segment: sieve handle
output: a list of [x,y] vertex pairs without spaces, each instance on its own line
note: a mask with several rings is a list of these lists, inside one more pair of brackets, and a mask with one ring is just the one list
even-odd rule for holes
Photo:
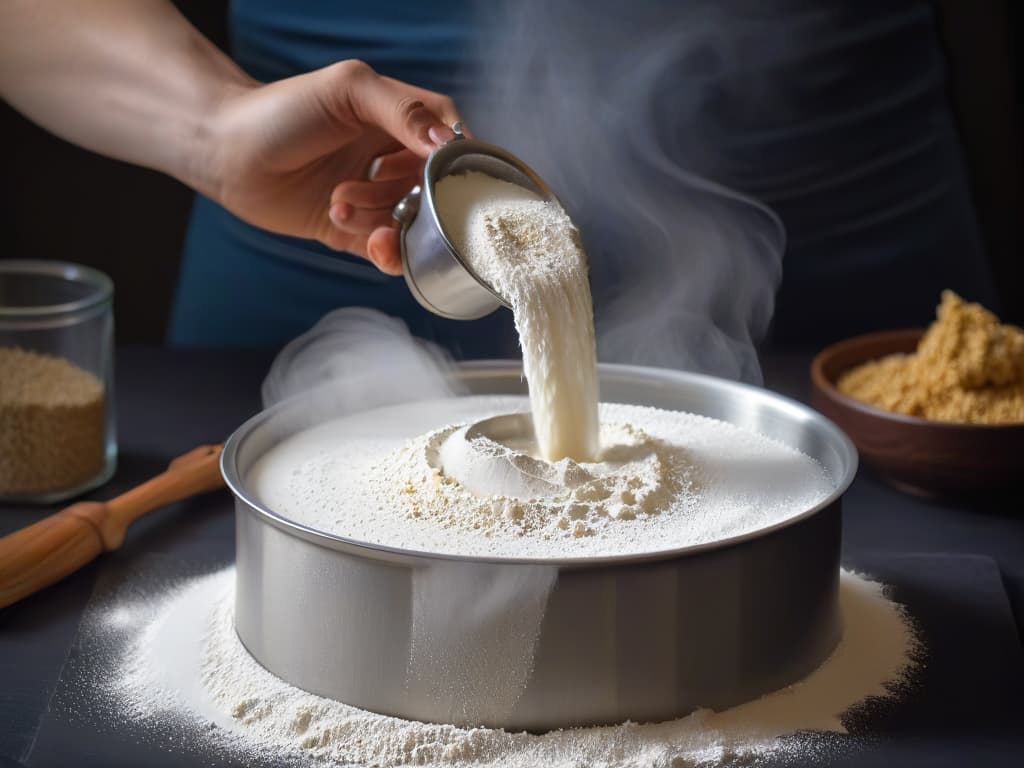
[[411,191],[404,196],[394,208],[392,214],[392,218],[401,225],[403,231],[409,227],[412,223],[419,211],[422,193],[422,187],[416,184]]
[[223,487],[224,483],[218,466],[222,445],[198,447],[172,461],[166,471],[121,495],[105,502],[79,502],[22,529],[0,539],[0,608],[7,606],[73,573],[103,552],[117,549],[122,543],[128,526],[139,517],[154,509],[191,496]]

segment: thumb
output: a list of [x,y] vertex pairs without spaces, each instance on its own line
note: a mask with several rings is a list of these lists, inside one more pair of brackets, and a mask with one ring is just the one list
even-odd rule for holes
[[453,138],[454,134],[449,126],[460,119],[451,99],[447,96],[411,86],[398,80],[381,76],[365,63],[353,60],[344,62],[337,66],[338,75],[337,92],[342,96],[341,109],[349,114],[338,115],[363,125],[380,128],[417,155],[425,157],[438,146]]

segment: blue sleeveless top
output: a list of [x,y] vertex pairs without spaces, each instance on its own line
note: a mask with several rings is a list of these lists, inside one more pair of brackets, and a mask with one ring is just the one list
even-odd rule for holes
[[246,72],[258,80],[275,80],[323,67],[342,59],[357,58],[369,62],[380,73],[443,93],[464,92],[468,41],[474,30],[472,0],[444,0],[384,2],[377,0],[305,0],[289,3],[282,0],[233,0],[230,5],[230,36],[233,56]]
[[[994,304],[993,291],[970,200],[961,154],[945,95],[942,56],[929,5],[923,0],[794,0],[760,10],[794,32],[781,59],[778,51],[755,40],[743,54],[761,58],[765,78],[785,84],[793,98],[784,121],[770,114],[739,114],[707,140],[735,148],[733,169],[702,169],[776,207],[788,228],[790,246],[775,318],[780,338],[817,342],[878,327],[927,323],[941,287],[957,288],[969,298]],[[278,236],[248,225],[201,196],[196,201],[187,236],[169,340],[178,344],[233,345],[280,344],[309,328],[327,311],[345,305],[371,306],[405,319],[415,334],[440,342],[461,357],[515,356],[516,342],[508,310],[471,323],[437,319],[415,304],[402,279],[384,276],[364,261],[310,241]],[[347,58],[362,58],[382,73],[453,96],[460,105],[482,104],[484,110],[511,115],[481,138],[515,148],[516,121],[533,120],[522,105],[488,107],[475,57],[483,35],[469,0],[443,0],[388,2],[365,0],[233,0],[230,10],[231,52],[250,75],[265,82],[304,72]],[[594,52],[595,61],[629,60],[643,41],[629,38]],[[644,13],[676,13],[700,4],[652,4]],[[677,83],[708,75],[683,60]],[[591,12],[603,15],[610,0],[595,0]],[[828,25],[830,12],[842,23]],[[884,217],[870,213],[884,206]]]

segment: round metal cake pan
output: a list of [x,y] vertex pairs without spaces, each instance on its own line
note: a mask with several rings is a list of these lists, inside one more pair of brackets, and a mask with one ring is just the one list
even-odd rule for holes
[[[653,540],[650,554],[574,559],[479,559],[396,549],[325,534],[283,517],[262,504],[246,483],[247,472],[271,448],[300,429],[292,417],[303,409],[301,398],[279,404],[248,421],[231,436],[222,454],[222,472],[236,499],[237,545],[236,630],[245,647],[269,671],[300,688],[371,711],[420,721],[540,732],[563,727],[670,720],[702,707],[720,710],[803,679],[832,652],[839,639],[838,587],[842,496],[856,473],[857,451],[839,427],[804,405],[761,389],[702,375],[630,366],[600,366],[601,400],[689,411],[742,426],[801,450],[824,466],[835,482],[835,490],[821,503],[769,528],[712,543],[672,550]],[[471,394],[526,394],[519,365],[487,362],[461,365],[458,376]]]

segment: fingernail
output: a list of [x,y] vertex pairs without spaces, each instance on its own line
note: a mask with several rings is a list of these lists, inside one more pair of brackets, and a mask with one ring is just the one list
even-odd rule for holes
[[347,203],[340,203],[331,207],[329,211],[329,217],[335,224],[339,225],[351,217],[353,210],[351,205]]
[[367,179],[371,181],[375,180],[378,173],[380,169],[381,163],[381,158],[379,157],[374,158],[369,167],[367,174]]
[[455,138],[455,134],[449,127],[441,125],[435,125],[428,128],[428,134],[432,142],[437,146],[441,146]]

